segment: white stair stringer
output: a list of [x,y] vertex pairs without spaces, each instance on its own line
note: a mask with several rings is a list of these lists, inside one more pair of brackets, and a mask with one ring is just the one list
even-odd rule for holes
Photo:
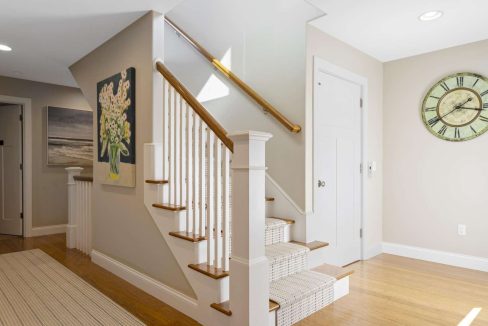
[[[192,318],[205,325],[230,325],[230,318],[210,307],[212,303],[225,301],[229,299],[229,277],[225,277],[217,280],[193,270],[188,267],[189,264],[197,264],[205,262],[207,241],[192,242],[177,238],[168,234],[174,232],[185,230],[186,211],[177,212],[156,208],[152,206],[155,203],[161,202],[161,191],[164,190],[165,185],[145,184],[144,203],[155,223],[173,254],[179,266],[195,293],[197,298],[194,306],[187,305],[174,307]],[[160,178],[160,173],[155,162],[155,158],[159,156],[157,151],[162,148],[157,144],[145,144],[145,179],[156,179]]]

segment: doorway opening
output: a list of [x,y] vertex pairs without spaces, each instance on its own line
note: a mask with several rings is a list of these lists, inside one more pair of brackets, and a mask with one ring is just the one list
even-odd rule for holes
[[367,79],[315,57],[314,61],[313,142],[313,201],[316,236],[318,240],[330,242],[325,259],[327,263],[344,266],[363,259],[365,219],[364,210],[364,191],[365,175],[363,168],[366,161],[364,148],[365,140],[365,119],[367,107]]
[[0,235],[7,236],[23,236],[24,225],[23,220],[24,211],[23,170],[23,150],[24,146],[23,135],[23,106],[19,104],[4,103],[0,103]]

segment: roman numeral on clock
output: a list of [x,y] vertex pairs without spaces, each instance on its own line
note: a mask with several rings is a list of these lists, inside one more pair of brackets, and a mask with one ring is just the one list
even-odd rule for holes
[[440,100],[440,97],[434,96],[431,95],[430,97],[435,99]]
[[479,79],[478,77],[474,83],[473,82],[472,88],[474,88],[479,81]]
[[457,85],[458,87],[462,87],[464,84],[464,77],[458,77],[456,78],[457,82]]
[[484,122],[488,122],[488,118],[484,116],[481,115],[479,118],[480,120]]
[[471,125],[470,127],[474,134],[477,134],[477,132]]
[[479,95],[482,97],[488,94],[488,90],[485,91]]
[[488,102],[483,104],[483,108],[488,108]]
[[445,134],[447,130],[447,126],[445,125],[444,125],[442,127],[438,132],[438,134],[442,135],[446,135]]
[[460,139],[460,131],[458,127],[456,127],[455,130],[454,134],[455,138],[456,139]]
[[[437,110],[436,109],[436,107],[428,107],[430,108],[425,108],[425,112],[429,112]],[[488,103],[487,104],[488,106]]]
[[446,83],[444,82],[440,84],[440,85],[447,93],[450,89]]
[[436,125],[440,120],[440,118],[436,116],[437,117],[431,118],[433,119],[428,120],[428,124],[432,127]]

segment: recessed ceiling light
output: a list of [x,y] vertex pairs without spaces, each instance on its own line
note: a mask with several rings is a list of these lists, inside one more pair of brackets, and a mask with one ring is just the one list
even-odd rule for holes
[[443,16],[443,12],[441,11],[435,10],[437,11],[429,11],[419,16],[419,20],[422,21],[432,21],[438,19]]
[[0,44],[0,51],[4,51],[9,52],[7,51],[12,51],[12,48],[6,45],[2,44]]

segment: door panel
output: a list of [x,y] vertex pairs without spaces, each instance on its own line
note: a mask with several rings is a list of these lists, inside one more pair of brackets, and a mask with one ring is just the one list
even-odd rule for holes
[[[360,171],[361,149],[361,113],[360,108],[361,86],[357,84],[320,71],[316,77],[316,99],[314,115],[314,153],[315,197],[314,201],[315,215],[318,220],[320,240],[330,243],[326,255],[327,262],[337,265],[345,265],[360,259],[361,245],[360,237],[361,215],[361,184]],[[325,186],[319,187],[319,181],[324,181]]]
[[22,176],[20,167],[22,158],[22,123],[19,118],[21,113],[21,107],[17,105],[12,106],[0,106],[0,140],[3,140],[3,146],[0,146],[0,234],[22,235],[22,220],[21,216],[22,208]]

